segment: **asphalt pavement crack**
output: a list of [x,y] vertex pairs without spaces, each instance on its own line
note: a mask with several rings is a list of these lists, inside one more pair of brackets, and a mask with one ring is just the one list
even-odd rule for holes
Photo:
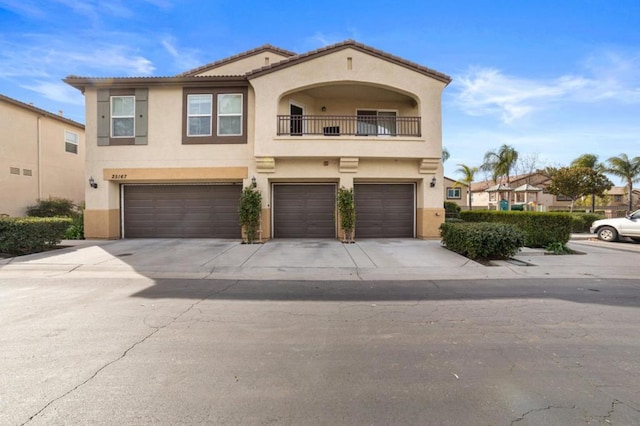
[[551,405],[544,408],[533,409],[526,412],[511,422],[511,425],[524,420],[526,416],[531,414],[533,413],[545,411],[553,409],[575,409],[575,405],[569,407],[561,406],[555,406]]
[[154,328],[154,330],[141,339],[131,345],[118,357],[108,362],[99,368],[89,377],[61,395],[49,401],[40,409],[28,418],[28,420],[20,424],[23,426],[27,424],[53,404],[71,394],[91,381],[98,376],[98,374],[108,367],[125,358],[131,350],[143,343],[161,330],[171,325],[184,315],[186,314],[203,301],[214,295],[222,293],[226,291],[237,284],[239,281],[235,281],[222,289],[213,291],[209,293],[204,297],[191,304],[184,310],[177,315],[171,318],[171,320],[162,326],[156,327],[150,325],[146,323],[146,316],[143,320],[143,322],[146,326]]

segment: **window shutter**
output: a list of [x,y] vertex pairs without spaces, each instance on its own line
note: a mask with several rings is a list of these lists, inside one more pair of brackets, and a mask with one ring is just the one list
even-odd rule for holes
[[110,130],[110,95],[108,89],[99,89],[97,92],[97,146],[109,146]]
[[148,140],[147,136],[148,130],[148,89],[135,89],[135,115],[136,113],[135,122],[135,145],[146,145]]

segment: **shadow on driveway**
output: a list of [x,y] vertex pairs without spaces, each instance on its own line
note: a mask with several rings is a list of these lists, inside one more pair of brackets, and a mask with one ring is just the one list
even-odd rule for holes
[[555,299],[579,303],[609,305],[636,308],[640,307],[640,280],[562,279],[477,280],[421,281],[313,281],[217,280],[154,279],[154,285],[131,296],[140,298],[157,299],[162,298],[258,301],[361,302],[427,301],[450,300],[467,301],[471,300],[538,299]]

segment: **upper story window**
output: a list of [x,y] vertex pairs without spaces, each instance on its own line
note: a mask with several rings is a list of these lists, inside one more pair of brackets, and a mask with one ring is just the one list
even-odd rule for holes
[[65,144],[65,151],[70,153],[77,154],[78,152],[78,134],[73,132],[67,131],[64,132]]
[[248,88],[233,86],[223,87],[189,87],[183,89],[182,144],[247,144],[247,98]]
[[459,188],[448,187],[447,190],[447,198],[452,199],[461,199],[461,189]]
[[135,136],[135,96],[111,96],[111,137],[116,138],[131,138]]
[[212,132],[211,126],[212,124],[212,94],[195,94],[187,96],[187,136],[194,137],[211,136]]
[[218,136],[242,136],[242,102],[243,98],[242,94],[218,94]]
[[97,94],[97,146],[122,145],[146,145],[148,141],[148,104],[149,90],[145,88],[125,89],[98,89]]

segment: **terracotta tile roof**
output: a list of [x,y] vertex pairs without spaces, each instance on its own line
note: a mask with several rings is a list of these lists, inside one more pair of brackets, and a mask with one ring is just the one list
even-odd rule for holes
[[273,52],[288,57],[296,56],[296,53],[279,48],[269,44],[264,44],[264,45],[217,61],[206,64],[177,75],[177,77],[192,76],[215,68],[235,61],[261,53],[267,51]]
[[[516,187],[525,184],[532,184],[539,187],[545,187],[549,179],[541,173],[534,172],[530,173],[510,176],[509,182],[512,187]],[[497,184],[497,183],[492,180],[488,180],[471,183],[471,192],[479,192],[484,191],[488,188]],[[498,183],[502,184],[506,184],[506,179],[502,178]]]
[[330,53],[348,48],[353,48],[396,64],[416,71],[448,84],[451,82],[451,77],[445,74],[393,55],[352,40],[345,40],[345,41],[324,47],[305,53],[294,56],[264,67],[251,71],[246,74],[249,79],[257,77],[277,70],[286,67]]
[[66,83],[82,91],[88,86],[93,87],[128,88],[134,88],[138,87],[142,84],[146,86],[160,85],[165,86],[177,85],[183,87],[196,86],[213,82],[222,85],[226,83],[236,85],[240,84],[244,85],[248,84],[246,79],[243,75],[231,76],[194,76],[172,77],[84,77],[71,75],[62,80]]
[[58,120],[67,124],[72,125],[76,127],[84,129],[85,128],[84,124],[75,121],[65,117],[59,114],[56,114],[34,106],[0,94],[0,100],[5,102],[25,109],[44,116],[54,119]]

